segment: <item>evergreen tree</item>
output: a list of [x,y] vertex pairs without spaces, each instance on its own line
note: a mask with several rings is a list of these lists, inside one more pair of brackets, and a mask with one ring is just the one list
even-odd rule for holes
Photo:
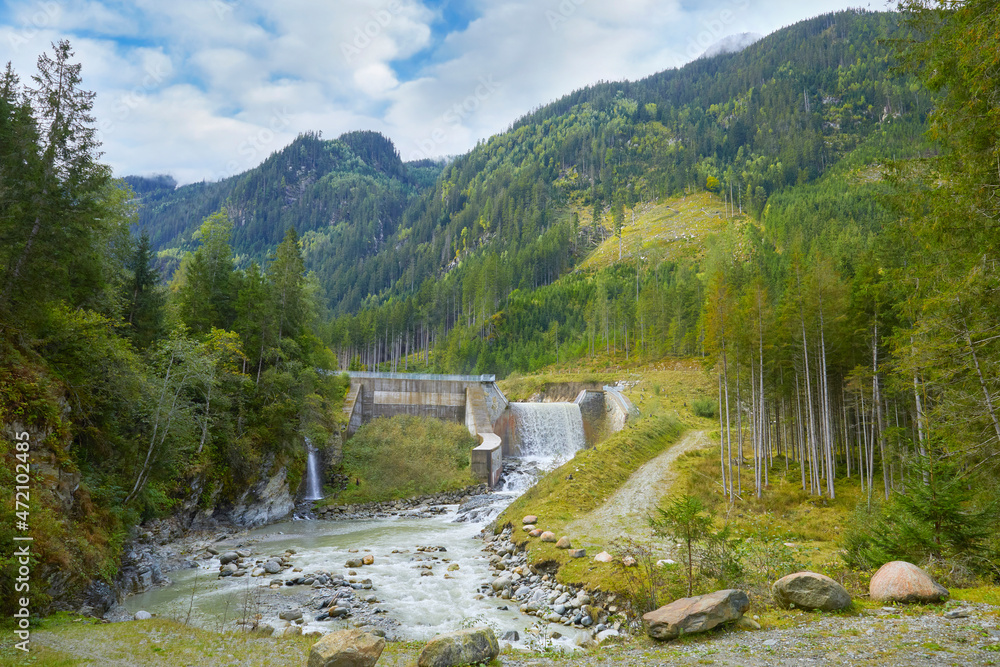
[[[73,52],[67,40],[53,44],[54,55],[42,54],[38,59],[38,73],[31,78],[35,84],[24,89],[21,110],[28,104],[37,125],[36,148],[27,150],[33,134],[22,111],[16,113],[14,149],[26,158],[20,181],[22,199],[28,204],[5,222],[6,262],[0,293],[0,311],[27,304],[33,299],[71,297],[76,284],[93,283],[91,276],[100,272],[99,248],[91,241],[105,223],[101,215],[100,195],[110,176],[109,168],[96,162],[100,155],[94,119],[90,114],[95,94],[81,89],[81,65],[72,63]],[[8,106],[14,98],[14,81],[9,68],[2,85]]]
[[232,229],[232,224],[226,212],[221,211],[205,219],[199,230],[200,246],[193,254],[185,276],[185,281],[179,292],[179,305],[181,318],[194,334],[205,334],[213,327],[224,329],[230,328],[235,318],[235,299],[238,289],[229,241]]
[[137,347],[144,349],[155,339],[163,334],[165,295],[160,285],[159,271],[154,267],[155,255],[152,249],[148,233],[143,231],[129,259],[128,267],[129,279],[126,285],[126,297],[127,301],[126,320],[130,326],[130,338]]

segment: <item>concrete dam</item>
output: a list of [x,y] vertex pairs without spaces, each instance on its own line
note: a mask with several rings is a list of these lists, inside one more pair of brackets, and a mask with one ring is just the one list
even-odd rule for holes
[[358,372],[347,372],[352,382],[343,408],[347,419],[346,437],[353,435],[361,425],[376,418],[406,414],[431,417],[465,424],[480,444],[471,451],[472,473],[492,487],[499,481],[505,456],[532,456],[544,447],[549,453],[568,458],[582,445],[592,446],[607,433],[619,430],[636,411],[629,401],[612,387],[590,386],[580,389],[572,402],[547,402],[511,403],[496,384],[494,375],[473,376]]

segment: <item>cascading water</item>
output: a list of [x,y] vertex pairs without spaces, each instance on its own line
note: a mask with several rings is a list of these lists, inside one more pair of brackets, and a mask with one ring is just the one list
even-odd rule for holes
[[[350,576],[342,564],[362,551],[372,553],[375,563],[364,567],[358,577],[371,578],[379,604],[399,625],[398,636],[410,639],[425,639],[435,634],[454,630],[475,619],[496,626],[501,632],[518,631],[524,639],[517,645],[530,646],[528,628],[538,620],[520,613],[516,605],[480,594],[480,586],[494,578],[477,535],[499,512],[536,482],[540,474],[570,459],[585,443],[582,419],[578,405],[566,403],[517,403],[510,405],[519,454],[504,461],[505,471],[500,487],[435,517],[410,518],[407,510],[390,517],[361,521],[299,521],[274,524],[258,529],[231,542],[252,550],[257,563],[292,548],[295,567],[303,572],[328,571]],[[270,590],[271,577],[220,577],[218,558],[199,559],[197,568],[171,572],[172,585],[126,599],[128,618],[141,608],[167,617],[186,618],[203,627],[221,627],[232,620],[231,610],[265,590],[278,600],[262,612],[262,621],[279,628],[288,623],[276,617],[279,611],[303,604],[291,596],[313,590],[304,586],[286,586]],[[307,439],[308,458],[305,495],[308,500],[321,498],[320,454]],[[306,611],[303,630],[335,631],[349,626],[353,618],[313,622],[314,605]],[[439,545],[446,548],[437,560],[418,551],[418,545]],[[570,647],[578,630],[560,626],[560,645]],[[418,570],[433,564],[433,576],[420,576]]]
[[583,420],[579,405],[572,403],[511,403],[510,407],[514,420],[518,445],[518,450],[515,455],[523,459],[534,460],[547,467],[560,464],[571,458],[577,451],[585,446],[585,437]]
[[320,455],[318,451],[312,444],[308,437],[305,441],[308,453],[307,458],[305,500],[319,500],[324,499],[320,474]]

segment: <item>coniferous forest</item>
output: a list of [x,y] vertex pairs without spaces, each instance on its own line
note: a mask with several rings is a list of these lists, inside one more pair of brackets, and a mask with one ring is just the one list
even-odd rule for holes
[[[842,544],[848,564],[867,569],[893,559],[951,558],[996,581],[1000,432],[1000,294],[998,282],[1000,187],[1000,15],[990,2],[903,1],[898,12],[851,11],[825,15],[777,31],[738,52],[705,58],[637,81],[597,83],[529,113],[462,156],[404,163],[389,138],[364,130],[330,140],[308,132],[242,175],[178,188],[171,177],[115,177],[101,160],[84,68],[65,41],[39,57],[36,73],[4,71],[0,87],[0,420],[7,427],[42,434],[46,464],[68,471],[74,510],[64,514],[66,489],[54,488],[35,506],[37,568],[79,572],[66,591],[94,578],[113,579],[129,531],[139,522],[186,508],[232,503],[246,487],[284,468],[294,490],[305,468],[302,438],[318,443],[340,442],[339,406],[348,387],[340,369],[519,375],[550,368],[632,368],[668,359],[695,360],[710,379],[719,457],[712,462],[722,496],[733,505],[768,494],[776,469],[817,499],[834,500],[845,481],[858,480],[864,495]],[[682,248],[644,228],[659,205],[680,209],[689,200],[716,222]],[[0,532],[12,530],[14,507],[3,505]],[[0,469],[4,488],[13,487],[12,466]],[[4,603],[12,598],[6,576],[0,582]],[[5,432],[4,456],[17,455]]]

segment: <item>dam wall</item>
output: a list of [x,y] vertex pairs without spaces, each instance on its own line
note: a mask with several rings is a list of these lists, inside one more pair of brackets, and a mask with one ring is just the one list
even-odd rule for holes
[[507,406],[506,398],[495,384],[495,375],[472,376],[359,372],[347,372],[352,382],[343,407],[347,424],[346,436],[351,437],[361,425],[379,417],[390,417],[403,414],[433,417],[443,420],[464,423],[480,443],[471,453],[472,472],[491,486],[496,485],[502,471],[501,439],[493,432],[491,415],[503,413]]

